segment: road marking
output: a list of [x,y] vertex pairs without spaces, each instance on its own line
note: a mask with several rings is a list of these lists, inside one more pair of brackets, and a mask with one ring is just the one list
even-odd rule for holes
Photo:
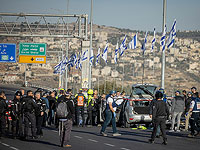
[[11,146],[10,148],[16,150],[20,150],[16,148]]
[[73,136],[80,139],[82,139],[82,137],[78,136]]
[[89,141],[96,142],[97,144],[98,141],[92,139],[88,139]]
[[116,145],[114,145],[107,143],[103,143],[108,146],[114,147]]
[[5,143],[0,142],[1,144],[5,146],[15,150],[20,150],[16,148],[9,145]]
[[8,147],[11,146],[5,143],[0,143],[3,145]]
[[121,148],[119,149],[126,150],[131,150],[126,148]]
[[59,131],[52,130],[52,131],[57,133]]

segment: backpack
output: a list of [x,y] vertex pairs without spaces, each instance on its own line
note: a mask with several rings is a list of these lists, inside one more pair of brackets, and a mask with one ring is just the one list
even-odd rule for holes
[[68,110],[67,103],[63,101],[61,101],[58,105],[56,112],[57,117],[60,118],[66,118],[69,112]]

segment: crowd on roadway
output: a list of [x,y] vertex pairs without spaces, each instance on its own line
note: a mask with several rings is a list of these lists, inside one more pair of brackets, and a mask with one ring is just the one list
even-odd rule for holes
[[[107,136],[105,131],[107,126],[112,122],[113,136],[120,136],[116,127],[116,110],[123,104],[126,92],[112,91],[107,95],[104,93],[100,96],[97,90],[88,89],[88,90],[79,89],[78,93],[74,95],[71,88],[67,90],[63,89],[59,89],[59,91],[46,91],[42,89],[38,89],[34,92],[29,90],[25,93],[25,89],[20,89],[16,91],[12,100],[7,100],[5,91],[0,91],[0,137],[6,136],[10,136],[14,139],[18,138],[26,140],[30,138],[35,139],[39,138],[43,136],[43,127],[54,127],[59,129],[59,131],[61,146],[66,147],[71,147],[69,142],[72,125],[76,125],[78,127],[83,127],[102,126],[101,128],[100,135]],[[187,136],[194,137],[198,135],[200,130],[200,94],[198,94],[196,87],[192,87],[190,92],[182,91],[182,96],[180,91],[176,91],[171,106],[172,104],[170,111],[166,104],[166,97],[163,90],[156,91],[155,98],[150,105],[150,116],[152,119],[153,128],[154,127],[150,141],[148,142],[153,143],[156,136],[163,135],[163,143],[166,144],[167,142],[165,131],[165,121],[171,117],[172,122],[170,132],[180,132],[180,125],[181,117],[185,116],[185,125],[184,132],[189,130],[192,132]],[[31,128],[31,136],[29,136],[29,128]],[[102,125],[102,120],[104,121]]]

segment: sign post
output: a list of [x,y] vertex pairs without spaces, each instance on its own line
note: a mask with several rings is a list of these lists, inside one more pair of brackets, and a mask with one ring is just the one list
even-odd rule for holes
[[10,62],[15,63],[16,61],[16,44],[7,44],[9,43],[5,44],[7,43],[3,44],[5,43],[0,43],[0,62]]

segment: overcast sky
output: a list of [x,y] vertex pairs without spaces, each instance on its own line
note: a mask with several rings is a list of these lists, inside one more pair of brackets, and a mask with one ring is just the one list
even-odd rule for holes
[[[113,26],[123,28],[127,28],[135,30],[152,31],[154,26],[159,33],[162,27],[162,5],[163,0],[93,0],[94,5],[93,14],[94,23],[100,25]],[[171,27],[174,19],[178,20],[177,21],[177,30],[200,30],[200,0],[167,0],[167,17],[166,21],[168,29],[168,31]],[[61,14],[61,12],[67,12],[67,0],[0,0],[0,12],[8,12],[17,13],[21,12],[28,13],[46,13]],[[90,4],[91,0],[69,0],[69,14],[90,14]]]

